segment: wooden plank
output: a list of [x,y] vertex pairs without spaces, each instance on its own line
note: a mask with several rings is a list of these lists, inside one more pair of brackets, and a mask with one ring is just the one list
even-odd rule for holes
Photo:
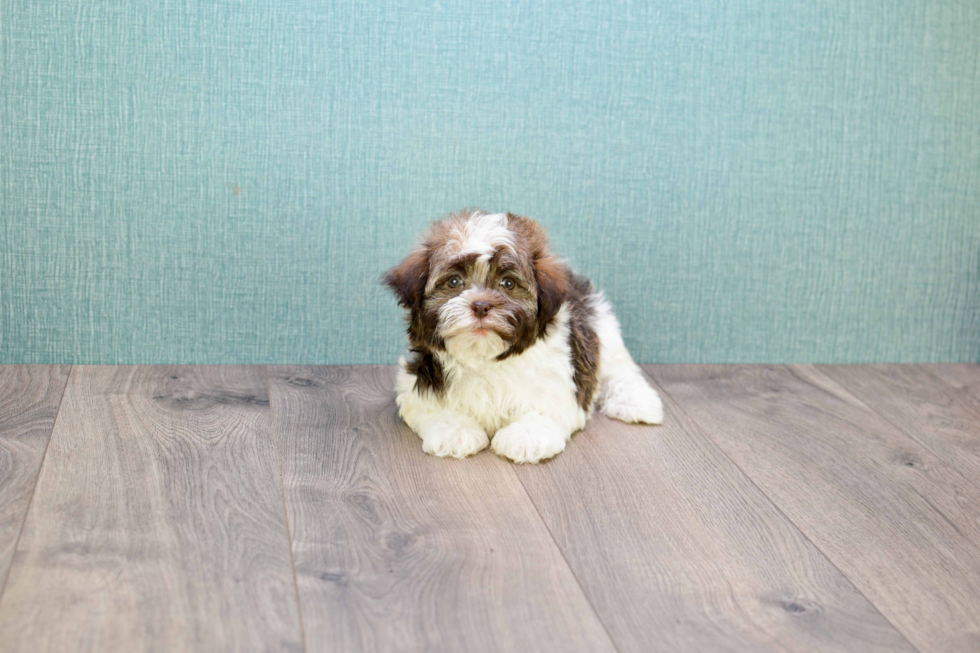
[[973,363],[948,363],[944,364],[923,364],[922,367],[954,388],[957,399],[970,408],[975,413],[980,415],[980,365]]
[[0,606],[0,630],[5,651],[109,651],[302,650],[302,639],[264,370],[250,367],[74,367]]
[[887,422],[835,382],[809,366],[647,366],[646,370],[702,429],[921,652],[980,651],[980,502],[975,487],[933,454]]
[[0,598],[2,596],[14,551],[33,493],[37,477],[68,377],[70,366],[47,366],[3,365],[0,369]]
[[932,374],[925,367],[918,365],[847,365],[843,366],[819,366],[818,371],[834,379],[889,422],[932,452],[970,481],[980,484],[980,415],[956,393],[956,389]]
[[272,399],[307,645],[314,651],[404,650],[449,651],[613,651],[611,643],[508,462],[485,452],[465,460],[440,459],[423,454],[420,441],[397,416],[393,390],[395,370],[390,367],[283,367],[270,369]]
[[519,467],[520,477],[620,651],[914,651],[910,644],[704,435],[688,416],[667,401],[663,427],[628,425],[596,415],[561,455],[544,465]]
[[921,364],[921,366],[951,385],[957,388],[971,393],[975,397],[980,398],[980,364],[974,363],[938,363],[934,364]]

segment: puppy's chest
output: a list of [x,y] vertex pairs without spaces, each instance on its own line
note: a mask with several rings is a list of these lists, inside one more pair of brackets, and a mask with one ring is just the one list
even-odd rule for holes
[[516,373],[512,370],[507,373],[502,373],[492,370],[475,370],[467,368],[460,368],[453,374],[450,392],[457,402],[482,404],[499,408],[516,403],[524,394],[527,388],[533,385],[532,374],[524,374]]
[[577,411],[574,382],[570,365],[562,365],[559,360],[553,365],[527,364],[532,361],[521,361],[526,364],[513,364],[493,366],[485,369],[462,367],[453,370],[447,396],[457,409],[473,416],[490,431],[495,431],[510,421],[530,412],[554,415]]

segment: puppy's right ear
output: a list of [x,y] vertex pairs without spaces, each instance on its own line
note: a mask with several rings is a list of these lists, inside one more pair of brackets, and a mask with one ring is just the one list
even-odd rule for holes
[[382,279],[383,283],[393,291],[402,307],[407,309],[420,308],[422,299],[428,279],[429,267],[429,254],[426,248],[421,248],[412,252],[403,262],[386,272]]

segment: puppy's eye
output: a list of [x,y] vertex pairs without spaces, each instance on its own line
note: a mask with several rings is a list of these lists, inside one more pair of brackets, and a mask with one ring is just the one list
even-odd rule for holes
[[448,279],[446,283],[449,288],[458,288],[462,283],[462,278],[458,275],[454,275]]
[[501,287],[508,291],[512,290],[516,287],[516,283],[513,279],[509,278],[505,278],[500,282]]

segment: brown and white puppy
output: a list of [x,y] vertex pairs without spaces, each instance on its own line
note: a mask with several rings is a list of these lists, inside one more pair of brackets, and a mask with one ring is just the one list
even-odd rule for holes
[[432,225],[406,260],[386,273],[383,280],[408,312],[409,360],[402,359],[397,382],[397,402],[402,419],[421,437],[425,452],[438,456],[466,457],[490,445],[493,451],[516,462],[537,462],[562,452],[571,434],[583,427],[596,404],[606,415],[628,422],[662,423],[662,403],[626,350],[610,305],[588,280],[575,275],[549,251],[545,229],[530,219],[514,215],[466,211],[449,216]]

